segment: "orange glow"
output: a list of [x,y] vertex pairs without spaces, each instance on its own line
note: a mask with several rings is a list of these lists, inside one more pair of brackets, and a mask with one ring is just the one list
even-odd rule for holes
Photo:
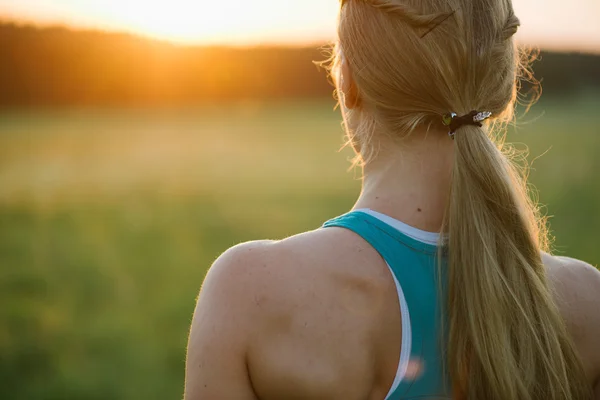
[[[228,36],[239,34],[252,28],[251,24],[256,25],[256,21],[262,19],[269,9],[258,8],[251,2],[244,0],[210,1],[201,1],[175,0],[154,2],[145,0],[130,0],[126,2],[119,0],[111,0],[103,2],[102,9],[114,10],[114,14],[105,16],[109,23],[126,26],[130,29],[158,38],[181,42],[189,42],[201,37],[209,41],[216,39],[224,39]],[[93,12],[102,10],[89,10]]]

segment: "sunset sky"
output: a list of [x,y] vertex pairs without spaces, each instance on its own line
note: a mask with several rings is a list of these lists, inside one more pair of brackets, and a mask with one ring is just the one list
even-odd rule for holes
[[[55,24],[66,24],[78,27],[88,27],[133,32],[178,42],[199,44],[214,43],[241,44],[274,43],[292,43],[297,44],[312,43],[334,38],[335,20],[339,5],[339,0],[183,0],[154,1],[148,0],[0,0],[0,17]],[[519,38],[526,43],[554,49],[574,49],[600,51],[600,0],[513,0],[518,15],[524,23]]]

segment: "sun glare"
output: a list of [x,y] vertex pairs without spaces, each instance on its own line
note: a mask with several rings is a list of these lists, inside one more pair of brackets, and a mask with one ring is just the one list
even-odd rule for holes
[[285,1],[259,0],[250,1],[246,0],[202,0],[198,1],[182,0],[158,1],[136,0],[105,0],[88,3],[86,11],[115,26],[125,26],[130,30],[157,38],[186,43],[199,41],[206,42],[232,42],[241,43],[262,38],[273,38],[278,31],[286,28],[289,24],[310,17],[291,13],[289,5]]
[[[126,26],[130,29],[151,36],[181,42],[187,42],[201,37],[209,40],[231,34],[232,30],[242,30],[248,28],[247,21],[255,18],[250,2],[237,0],[219,1],[199,1],[193,2],[186,0],[157,1],[135,0],[124,1],[118,0],[103,1],[102,6],[88,11],[96,14],[103,13],[104,19],[115,25]],[[239,16],[247,16],[246,22]]]

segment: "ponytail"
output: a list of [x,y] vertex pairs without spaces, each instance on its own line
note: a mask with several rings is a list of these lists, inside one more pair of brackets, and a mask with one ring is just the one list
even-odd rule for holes
[[466,126],[459,129],[455,136],[455,156],[450,197],[446,214],[448,286],[448,364],[457,398],[496,400],[540,400],[591,399],[582,366],[549,290],[544,266],[541,259],[544,234],[543,226],[539,226],[534,207],[528,200],[525,182],[515,167],[490,138],[486,127]]

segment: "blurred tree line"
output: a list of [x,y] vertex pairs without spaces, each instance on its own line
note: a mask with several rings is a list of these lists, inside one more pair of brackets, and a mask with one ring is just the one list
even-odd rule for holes
[[[265,99],[315,97],[329,96],[332,90],[323,73],[311,62],[326,59],[323,49],[312,48],[255,47],[251,48],[219,47],[186,47],[130,35],[90,31],[74,31],[61,27],[46,28],[0,23],[0,107],[16,107],[62,105],[148,105],[169,106],[198,104],[204,102],[251,98]],[[567,54],[544,52],[534,66],[536,77],[542,81],[546,95],[567,95],[593,88],[600,88],[600,56],[588,54]]]

